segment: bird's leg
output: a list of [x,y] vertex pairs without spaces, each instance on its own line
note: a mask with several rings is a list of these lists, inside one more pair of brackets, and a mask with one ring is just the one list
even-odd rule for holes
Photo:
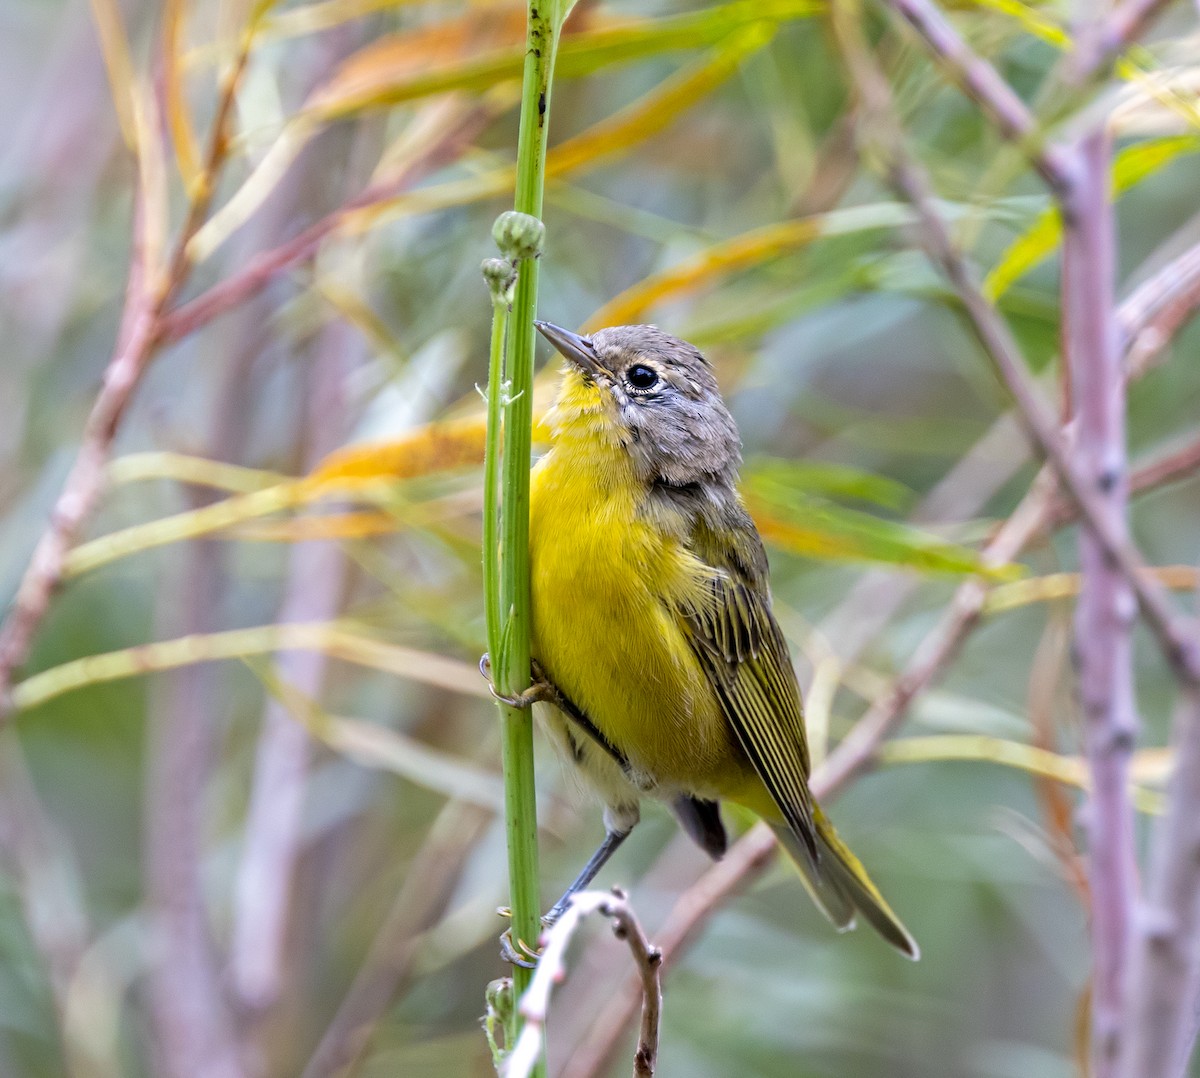
[[606,833],[604,839],[567,890],[542,919],[543,925],[550,926],[559,918],[566,909],[573,895],[587,887],[606,863],[628,836],[641,817],[637,802],[624,805],[610,805],[605,807],[604,818]]
[[[607,828],[605,837],[577,877],[554,905],[541,919],[542,925],[547,928],[553,925],[566,910],[573,896],[588,886],[612,855],[629,835],[632,827],[622,830]],[[521,940],[513,940],[511,927],[499,936],[501,956],[508,963],[531,969],[536,967],[536,962],[540,955]]]
[[548,927],[554,924],[565,911],[574,895],[588,886],[601,869],[628,836],[630,831],[620,831],[608,830],[604,839],[577,877],[561,897],[542,919],[542,924]]

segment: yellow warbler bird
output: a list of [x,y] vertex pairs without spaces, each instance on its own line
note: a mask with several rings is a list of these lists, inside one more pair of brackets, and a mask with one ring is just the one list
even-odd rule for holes
[[710,366],[698,350],[651,325],[612,327],[585,337],[541,321],[538,329],[568,361],[557,403],[548,417],[553,446],[535,467],[531,482],[530,541],[533,641],[538,681],[522,701],[540,700],[539,718],[605,805],[606,839],[548,918],[559,916],[572,893],[587,885],[639,819],[639,800],[648,795],[669,804],[691,837],[715,858],[727,847],[717,802],[727,800],[751,809],[774,829],[817,904],[840,930],[853,927],[856,910],[895,948],[915,960],[917,945],[812,798],[808,785],[809,763],[799,690],[782,634],[771,611],[766,553],[736,489],[741,443]]

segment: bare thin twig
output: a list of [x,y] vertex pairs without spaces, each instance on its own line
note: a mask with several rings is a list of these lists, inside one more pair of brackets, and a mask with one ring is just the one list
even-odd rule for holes
[[589,914],[599,912],[613,921],[614,934],[628,943],[641,988],[642,1022],[633,1068],[634,1078],[649,1078],[655,1073],[661,1006],[661,974],[663,950],[649,943],[624,893],[614,887],[613,892],[583,892],[574,896],[567,910],[544,936],[545,943],[536,971],[528,989],[518,1004],[525,1021],[521,1034],[506,1059],[502,1071],[503,1078],[527,1078],[540,1058],[551,990],[566,974],[565,952],[580,922]]
[[[1129,482],[1130,495],[1140,494],[1189,477],[1200,471],[1200,437],[1195,437],[1183,444],[1141,464],[1130,473]],[[1068,499],[1058,496],[1046,524],[1048,530],[1053,531],[1078,519],[1078,507]]]
[[1141,284],[1123,301],[1118,316],[1118,324],[1125,340],[1127,377],[1137,379],[1148,369],[1200,306],[1200,244],[1196,244],[1169,262]]

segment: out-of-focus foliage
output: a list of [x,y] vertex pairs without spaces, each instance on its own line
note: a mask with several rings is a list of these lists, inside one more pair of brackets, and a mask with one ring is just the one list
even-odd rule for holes
[[[491,1061],[480,1026],[506,891],[495,715],[474,666],[484,646],[478,531],[489,301],[478,272],[495,214],[511,204],[523,9],[509,4],[340,0],[290,4],[14,0],[0,9],[0,403],[0,580],[11,595],[54,501],[117,336],[130,259],[163,276],[190,202],[203,196],[206,137],[233,56],[249,49],[212,210],[187,247],[195,267],[118,437],[107,489],[13,693],[19,710],[0,763],[0,1074],[330,1074],[353,1057],[358,1074],[486,1075]],[[771,550],[775,599],[823,745],[840,738],[919,646],[993,527],[1013,510],[1037,469],[954,302],[913,241],[912,220],[855,149],[859,112],[821,4],[808,0],[580,4],[567,23],[554,98],[541,315],[567,326],[651,319],[706,350],[745,439],[747,495]],[[667,976],[662,1074],[1061,1078],[1078,1073],[1078,1013],[1087,990],[1086,912],[1071,871],[1073,828],[1054,813],[1056,784],[1083,781],[1066,637],[1072,585],[1076,544],[1069,528],[1037,539],[1018,565],[988,569],[995,600],[956,665],[914,705],[903,739],[830,812],[923,946],[920,965],[904,964],[867,932],[836,938],[782,867],[725,906]],[[900,30],[869,8],[867,30],[893,82],[913,151],[929,169],[955,231],[1051,392],[1058,344],[1057,220],[1036,177]],[[1180,8],[1099,93],[1115,98],[1122,293],[1199,238],[1194,26]],[[958,4],[955,23],[1053,123],[1065,13],[1057,6]],[[1131,391],[1131,453],[1147,459],[1198,435],[1197,332],[1187,329]],[[650,936],[704,860],[654,807],[603,878],[626,885]],[[599,836],[599,820],[546,751],[540,761],[544,890],[549,902]],[[552,1012],[551,1073],[559,1073],[624,975],[627,957],[596,930]],[[1192,480],[1138,499],[1133,532],[1155,565],[1191,565],[1200,528],[1200,489]],[[1162,745],[1172,684],[1149,646],[1137,669],[1148,745]],[[1139,761],[1139,805],[1152,810],[1165,768],[1152,748]],[[541,415],[552,396],[553,361],[534,402]]]

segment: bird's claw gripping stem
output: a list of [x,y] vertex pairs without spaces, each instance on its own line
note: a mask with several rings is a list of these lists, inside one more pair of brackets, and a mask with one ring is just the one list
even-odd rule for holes
[[[513,965],[528,969],[535,969],[540,956],[539,951],[520,939],[514,939],[511,926],[499,936],[500,952],[502,959]],[[511,916],[511,911],[506,907],[501,907],[496,911],[502,916]]]
[[502,694],[496,688],[491,675],[491,666],[489,653],[485,653],[480,660],[479,667],[481,673],[489,682],[491,693],[495,699],[518,709],[526,709],[536,703],[550,703],[565,709],[562,695],[555,685],[549,680],[536,660],[531,661],[531,685],[520,693],[509,695]]

